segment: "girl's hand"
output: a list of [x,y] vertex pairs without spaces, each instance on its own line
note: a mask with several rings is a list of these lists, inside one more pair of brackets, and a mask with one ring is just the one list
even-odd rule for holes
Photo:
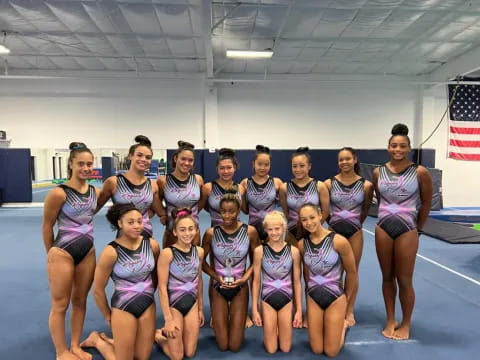
[[293,321],[293,327],[296,328],[301,328],[303,327],[302,314],[301,312],[295,312],[295,313]]
[[168,338],[174,339],[176,336],[176,332],[180,331],[179,330],[179,329],[175,324],[173,320],[169,320],[171,321],[165,321],[165,324],[162,330],[163,335]]
[[252,314],[252,319],[254,323],[257,327],[261,327],[263,326],[262,321],[262,319],[258,311],[253,311]]
[[199,310],[198,316],[199,318],[199,326],[201,327],[203,326],[205,321],[204,317],[203,310]]

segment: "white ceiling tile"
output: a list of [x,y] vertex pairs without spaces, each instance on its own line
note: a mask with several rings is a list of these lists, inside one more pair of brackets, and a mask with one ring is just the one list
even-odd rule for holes
[[291,73],[296,74],[309,74],[316,65],[316,62],[310,62],[308,61],[300,62],[296,61],[290,71]]
[[146,4],[124,4],[120,6],[121,11],[132,31],[137,33],[144,34],[162,34],[162,30],[160,26],[159,22],[154,10],[153,6]]
[[269,65],[269,73],[278,74],[283,74],[288,73],[292,66],[293,66],[293,62],[287,61],[274,61],[272,60]]
[[168,36],[167,41],[168,45],[171,51],[174,56],[190,56],[195,57],[196,55],[195,43],[194,43],[193,39],[183,38],[185,39],[180,39],[169,37]]
[[175,61],[178,72],[194,73],[199,71],[199,67],[198,62],[197,60],[177,60]]
[[163,6],[156,5],[154,8],[160,23],[160,25],[164,33],[170,35],[177,35],[192,36],[193,34],[192,27],[190,19],[189,7],[182,5],[167,5]]

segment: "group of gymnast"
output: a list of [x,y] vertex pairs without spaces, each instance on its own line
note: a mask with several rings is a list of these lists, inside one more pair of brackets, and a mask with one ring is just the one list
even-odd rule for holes
[[[263,343],[267,353],[289,352],[292,346],[292,329],[306,327],[312,353],[336,356],[343,346],[346,331],[355,324],[354,307],[358,289],[358,270],[363,248],[362,227],[374,194],[379,206],[375,242],[381,272],[386,321],[382,334],[390,339],[403,340],[409,338],[415,297],[412,280],[419,235],[429,213],[432,195],[432,181],[428,170],[411,162],[407,156],[411,148],[406,125],[396,124],[388,141],[389,162],[374,170],[372,183],[358,175],[359,160],[354,149],[345,146],[338,153],[339,174],[322,182],[310,177],[311,159],[307,148],[299,148],[291,157],[292,179],[286,182],[269,175],[272,157],[267,147],[258,145],[253,160],[253,175],[236,185],[233,179],[238,163],[233,149],[220,149],[216,164],[218,179],[205,184],[200,175],[194,173],[194,145],[180,140],[172,159],[172,172],[153,181],[146,177],[153,156],[151,142],[144,136],[137,136],[129,151],[130,167],[125,173],[108,177],[100,190],[88,183],[94,164],[93,154],[83,142],[70,143],[67,181],[50,191],[44,204],[43,239],[47,255],[47,269],[51,295],[49,327],[58,360],[92,359],[92,355],[82,349],[94,346],[106,360],[150,359],[153,344],[157,343],[169,359],[180,359],[195,356],[200,327],[204,324],[202,271],[209,276],[208,296],[211,313],[211,323],[219,350],[239,352],[244,340],[245,328],[253,324],[263,327]],[[97,262],[94,248],[93,217],[110,198],[113,203],[106,216],[117,235],[103,250]],[[93,283],[94,300],[114,336],[94,331],[81,343],[81,338],[86,311],[87,295]],[[162,250],[153,237],[151,221],[156,215],[165,227]],[[201,237],[197,216],[202,209],[210,214],[211,226]],[[162,328],[156,328],[156,308],[154,296],[157,289],[164,321]],[[66,343],[65,316],[71,303],[71,344]],[[403,318],[399,324],[395,317],[395,303],[398,286]],[[105,289],[111,276],[114,283],[114,293],[109,303]],[[306,309],[302,309],[302,272],[305,285]],[[241,211],[248,215],[248,224],[242,223],[239,217]],[[247,314],[251,290],[251,315]]]

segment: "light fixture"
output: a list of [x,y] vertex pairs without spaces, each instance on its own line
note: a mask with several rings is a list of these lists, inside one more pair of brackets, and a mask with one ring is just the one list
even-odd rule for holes
[[0,45],[0,55],[6,55],[10,53],[10,49],[9,49],[5,46],[1,44]]
[[269,49],[267,50],[258,51],[248,50],[227,50],[225,55],[229,58],[233,58],[254,59],[267,59],[272,57],[273,55],[273,51]]

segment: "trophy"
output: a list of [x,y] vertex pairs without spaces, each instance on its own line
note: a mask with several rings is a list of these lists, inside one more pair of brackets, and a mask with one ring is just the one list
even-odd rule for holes
[[232,258],[227,258],[225,262],[226,268],[226,272],[224,278],[223,276],[223,280],[227,285],[231,285],[235,280],[234,277],[232,273],[232,268],[233,262]]

